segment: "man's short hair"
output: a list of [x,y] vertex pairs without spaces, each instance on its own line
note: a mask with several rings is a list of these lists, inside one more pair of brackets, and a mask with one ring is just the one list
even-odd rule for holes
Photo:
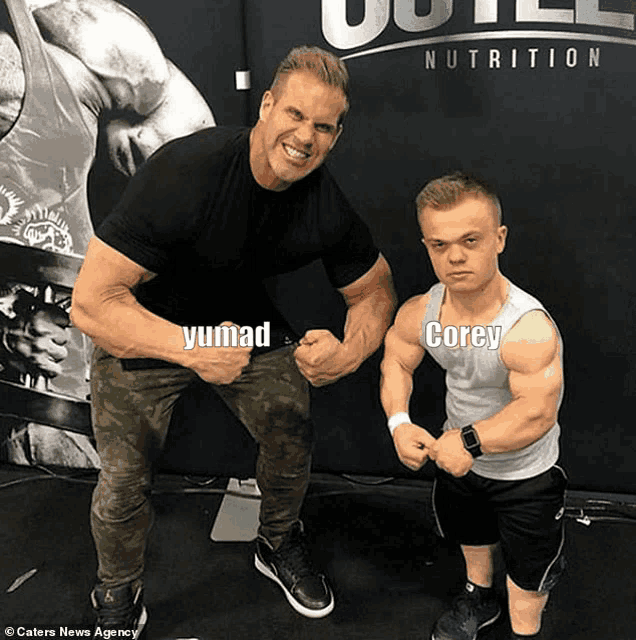
[[297,71],[307,71],[315,75],[326,84],[339,89],[343,92],[346,100],[345,108],[338,121],[338,125],[342,125],[343,120],[349,108],[350,101],[349,90],[349,74],[343,61],[335,55],[316,46],[299,46],[291,49],[284,59],[279,64],[274,74],[270,88],[272,92],[284,75]]
[[465,172],[458,171],[440,177],[427,183],[417,196],[416,201],[417,211],[419,220],[423,208],[428,207],[441,210],[448,209],[462,202],[467,196],[481,196],[486,198],[496,207],[498,219],[498,226],[502,226],[502,209],[500,201],[493,187],[481,178]]

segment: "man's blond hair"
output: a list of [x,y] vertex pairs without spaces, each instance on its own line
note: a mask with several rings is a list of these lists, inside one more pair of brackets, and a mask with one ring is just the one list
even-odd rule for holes
[[339,118],[338,125],[341,126],[350,104],[349,91],[349,74],[343,61],[335,55],[316,46],[299,46],[290,50],[286,56],[279,64],[274,74],[270,89],[277,99],[276,87],[286,75],[296,71],[306,71],[314,74],[326,84],[341,90],[345,97],[345,109]]

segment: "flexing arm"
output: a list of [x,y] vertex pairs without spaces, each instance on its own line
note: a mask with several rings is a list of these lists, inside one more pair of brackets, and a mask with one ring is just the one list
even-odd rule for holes
[[[419,340],[421,320],[424,316],[428,302],[428,296],[417,296],[407,301],[400,309],[396,317],[395,322],[386,335],[384,356],[381,366],[380,398],[387,417],[403,412],[408,413],[414,372],[426,353]],[[428,448],[436,441],[428,431],[412,423],[402,423],[393,432],[393,438],[398,456],[404,465],[413,470],[417,470],[426,462]]]
[[330,331],[322,329],[308,331],[300,341],[300,345],[296,351],[296,360],[301,372],[315,386],[321,386],[332,382],[356,370],[362,362],[378,349],[389,326],[395,309],[395,295],[390,267],[384,257],[380,255],[371,269],[365,274],[349,285],[339,290],[348,307],[343,342],[339,341]]
[[46,40],[58,46],[79,58],[89,70],[98,77],[112,98],[114,108],[135,112],[140,115],[148,115],[161,104],[169,77],[168,65],[154,36],[148,28],[132,11],[112,0],[58,0],[54,2],[31,2],[34,17]]
[[374,266],[364,275],[353,283],[339,290],[347,305],[348,309],[345,324],[343,345],[349,357],[351,371],[355,370],[372,354],[379,348],[390,325],[396,309],[396,299],[390,267],[385,258],[380,254]]
[[84,262],[73,291],[71,320],[76,327],[93,339],[96,344],[117,357],[125,358],[140,357],[158,358],[190,368],[205,380],[219,384],[228,384],[238,377],[249,361],[250,348],[232,347],[202,348],[196,346],[191,350],[184,350],[184,336],[182,328],[150,312],[138,303],[132,292],[137,285],[151,279],[154,275],[94,236],[89,244]]
[[480,438],[484,454],[519,450],[537,441],[553,427],[557,418],[558,404],[563,378],[557,333],[547,316],[542,311],[535,311],[527,314],[509,331],[501,348],[501,357],[504,364],[509,370],[509,385],[513,400],[493,417],[475,423],[475,428]]

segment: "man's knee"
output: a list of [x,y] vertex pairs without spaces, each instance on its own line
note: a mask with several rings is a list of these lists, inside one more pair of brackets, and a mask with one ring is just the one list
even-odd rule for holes
[[122,522],[128,520],[148,507],[148,496],[150,489],[149,479],[143,474],[129,473],[125,474],[119,473],[107,475],[102,471],[99,482],[93,493],[91,511],[101,520],[107,522]]
[[541,578],[537,586],[536,578],[533,585],[527,584],[522,580],[509,575],[507,580],[509,592],[520,591],[530,594],[534,594],[538,597],[547,595],[560,581],[566,569],[566,562],[563,553],[560,553],[556,559],[551,563]]
[[261,455],[279,468],[303,468],[307,465],[312,453],[314,441],[314,428],[313,421],[297,412],[293,407],[279,406],[276,410],[272,410],[268,417],[268,427],[260,433],[259,442]]
[[313,438],[313,424],[309,414],[309,408],[301,399],[293,397],[283,397],[279,396],[265,403],[263,409],[270,427],[273,431],[282,432],[288,435],[288,437],[302,441],[310,442]]

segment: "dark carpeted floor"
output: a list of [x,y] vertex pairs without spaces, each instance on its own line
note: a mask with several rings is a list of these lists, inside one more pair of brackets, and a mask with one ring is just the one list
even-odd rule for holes
[[[150,613],[147,640],[189,639],[218,640],[428,640],[434,621],[463,581],[460,551],[433,534],[429,497],[430,484],[403,481],[373,486],[325,475],[315,476],[305,504],[304,518],[315,560],[328,572],[338,599],[333,614],[321,620],[309,620],[293,612],[277,587],[254,569],[252,543],[212,542],[209,534],[222,498],[219,494],[184,494],[179,491],[189,483],[179,477],[162,475],[156,480],[154,500],[157,516],[147,555],[146,602]],[[60,638],[60,627],[89,630],[93,617],[88,597],[93,584],[96,565],[87,517],[94,475],[84,475],[82,484],[58,479],[31,479],[42,472],[0,466],[0,542],[3,551],[0,561],[0,634],[9,625],[29,638],[28,630],[50,628]],[[595,522],[589,526],[567,519],[568,574],[553,593],[545,615],[545,626],[554,640],[636,640],[636,552],[634,523]],[[480,640],[506,639],[509,627],[506,617],[479,636]],[[15,579],[34,568],[37,572],[12,593],[6,592]],[[226,483],[220,480],[208,485],[222,490]],[[503,597],[503,573],[496,584]]]

